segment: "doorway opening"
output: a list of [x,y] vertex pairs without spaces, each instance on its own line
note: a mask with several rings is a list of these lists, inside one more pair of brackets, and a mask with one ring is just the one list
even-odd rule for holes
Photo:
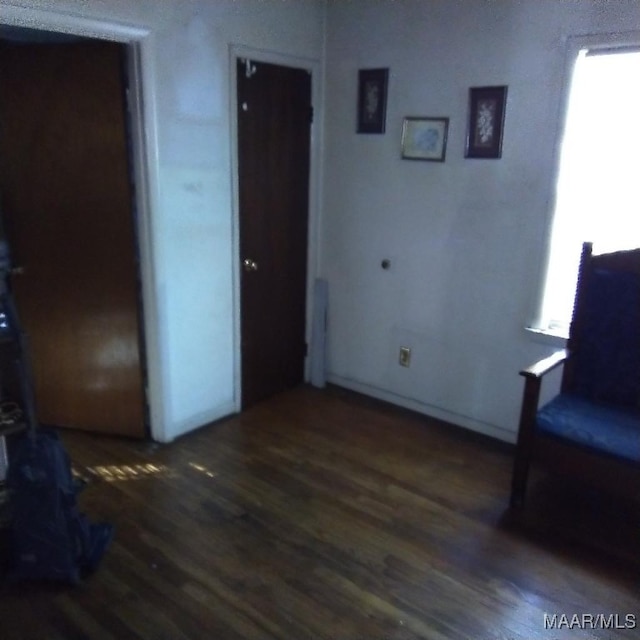
[[4,26],[0,31],[2,60],[0,114],[3,133],[0,155],[4,221],[7,237],[23,274],[15,278],[14,291],[23,324],[30,337],[38,416],[41,423],[145,438],[149,427],[145,395],[146,379],[140,263],[131,152],[130,122],[125,102],[127,75],[127,45],[71,35]]

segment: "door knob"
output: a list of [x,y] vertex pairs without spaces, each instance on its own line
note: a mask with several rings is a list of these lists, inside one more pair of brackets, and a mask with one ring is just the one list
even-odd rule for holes
[[258,264],[253,260],[248,258],[243,261],[243,266],[245,271],[248,272],[253,272],[258,270]]

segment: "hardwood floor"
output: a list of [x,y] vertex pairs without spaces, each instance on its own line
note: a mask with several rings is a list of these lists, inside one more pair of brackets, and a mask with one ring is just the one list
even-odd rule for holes
[[77,469],[92,480],[79,501],[91,518],[114,522],[117,534],[98,571],[79,587],[28,585],[0,587],[0,636],[4,639],[211,639],[354,640],[592,638],[640,638],[640,629],[544,629],[544,615],[618,614],[617,626],[626,626],[628,613],[640,618],[638,508],[614,509],[610,500],[590,511],[597,498],[539,482],[524,517],[517,523],[507,514],[512,448],[333,387],[323,391],[302,387],[165,446],[64,431],[62,435]]

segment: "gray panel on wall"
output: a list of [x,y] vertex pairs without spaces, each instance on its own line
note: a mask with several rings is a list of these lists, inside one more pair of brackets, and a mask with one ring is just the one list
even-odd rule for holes
[[314,283],[312,329],[310,354],[311,358],[311,368],[310,381],[313,386],[321,388],[326,385],[326,335],[327,315],[328,293],[328,284],[326,280],[318,278]]

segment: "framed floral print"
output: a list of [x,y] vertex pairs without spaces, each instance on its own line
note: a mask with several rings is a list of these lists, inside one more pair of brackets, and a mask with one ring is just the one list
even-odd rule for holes
[[385,132],[386,109],[388,74],[388,68],[366,69],[359,70],[358,99],[357,133],[368,133],[381,134]]
[[492,86],[488,87],[475,87],[469,89],[469,119],[468,123],[465,158],[477,158],[496,159],[501,157],[502,149],[503,130],[506,106],[507,86]]

